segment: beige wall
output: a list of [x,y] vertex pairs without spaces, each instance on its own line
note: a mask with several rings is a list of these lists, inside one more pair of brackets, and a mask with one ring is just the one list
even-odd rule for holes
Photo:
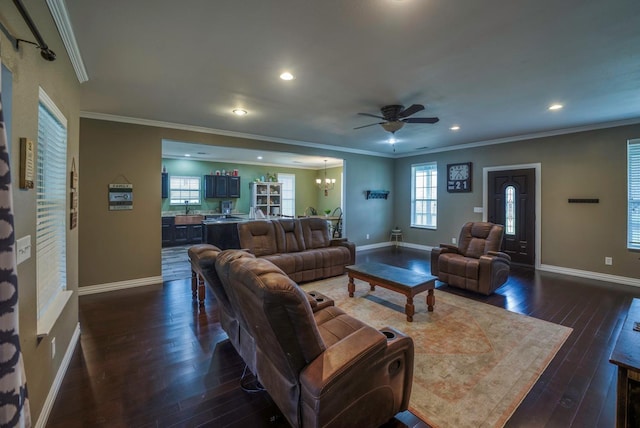
[[[468,149],[396,159],[395,188],[399,198],[395,213],[396,222],[404,229],[405,241],[431,246],[451,242],[451,237],[457,237],[463,222],[482,220],[482,214],[474,213],[472,209],[483,205],[482,180],[483,168],[488,167],[536,163],[541,163],[541,225],[541,264],[635,278],[640,278],[640,253],[626,250],[627,193],[626,174],[626,141],[640,136],[640,125],[632,125]],[[436,160],[438,167],[438,230],[410,229],[410,164]],[[466,194],[448,194],[445,185],[445,170],[447,163],[464,162],[473,161],[473,192]],[[568,198],[600,198],[599,204],[568,204]],[[604,264],[604,256],[613,257],[614,263],[611,267]]]
[[[25,365],[32,417],[34,424],[39,416],[78,321],[77,292],[78,276],[77,242],[78,228],[67,232],[67,273],[68,289],[75,291],[49,336],[37,341],[36,259],[35,250],[36,218],[36,190],[22,190],[18,189],[19,137],[25,137],[37,142],[38,93],[41,86],[68,120],[68,169],[71,165],[71,160],[74,156],[81,180],[83,175],[82,165],[78,162],[79,108],[79,84],[58,34],[45,1],[26,0],[24,4],[50,48],[58,55],[54,63],[43,60],[38,50],[28,44],[21,44],[19,51],[15,51],[3,33],[0,33],[0,53],[3,64],[9,68],[13,76],[11,163],[12,175],[16,239],[31,235],[32,249],[31,258],[18,265],[20,339]],[[14,36],[28,40],[34,39],[11,1],[0,0],[0,20]],[[51,340],[55,336],[57,351],[55,359],[51,360]]]
[[[392,201],[365,201],[364,194],[366,189],[390,188],[393,177],[393,160],[306,147],[288,145],[180,130],[91,119],[81,119],[80,141],[80,158],[83,165],[83,172],[80,188],[80,260],[79,283],[80,287],[151,278],[161,275],[161,197],[160,193],[161,139],[234,147],[238,147],[341,158],[345,160],[343,168],[346,186],[344,210],[348,213],[344,226],[350,239],[361,245],[388,240],[388,230],[392,227],[393,209]],[[107,206],[107,185],[122,176],[126,177],[134,186],[134,210],[127,212],[109,212]],[[329,208],[340,203],[331,199]],[[335,198],[338,192],[332,192],[330,196]],[[364,237],[370,233],[370,241]],[[323,204],[316,207],[322,210]]]

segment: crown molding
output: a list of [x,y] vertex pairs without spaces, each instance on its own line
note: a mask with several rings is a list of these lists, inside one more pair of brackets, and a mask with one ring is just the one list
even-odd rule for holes
[[281,144],[315,148],[334,151],[380,157],[393,158],[394,156],[377,152],[316,143],[297,140],[293,140],[253,134],[189,125],[146,119],[84,111],[80,111],[80,117],[83,118],[117,122],[181,130],[239,138],[271,142]]
[[83,83],[89,80],[75,36],[64,0],[47,0],[47,4],[54,20],[76,74],[79,82]]
[[469,149],[473,148],[514,142],[568,134],[616,127],[639,124],[640,122],[640,117],[636,118],[628,119],[617,121],[596,123],[582,126],[527,134],[517,135],[495,139],[475,142],[446,147],[422,150],[410,153],[399,154],[394,157],[399,158],[412,157],[418,155]]

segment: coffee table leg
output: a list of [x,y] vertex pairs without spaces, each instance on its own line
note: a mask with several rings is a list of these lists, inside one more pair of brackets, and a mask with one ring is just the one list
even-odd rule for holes
[[375,291],[375,284],[373,283],[369,283],[370,285],[370,291]]
[[426,303],[428,308],[428,311],[431,312],[434,310],[435,300],[434,290],[433,289],[429,289],[428,292],[426,299]]
[[354,296],[355,286],[353,277],[350,275],[349,274],[349,278],[348,287],[349,297],[353,297]]
[[413,303],[413,299],[411,296],[407,296],[407,302],[405,306],[405,312],[407,316],[407,320],[408,322],[412,322],[413,320],[413,316],[415,312],[415,308]]

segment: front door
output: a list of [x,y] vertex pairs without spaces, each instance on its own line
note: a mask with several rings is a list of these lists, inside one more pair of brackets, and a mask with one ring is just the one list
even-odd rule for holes
[[497,171],[488,172],[488,222],[505,225],[505,232],[503,241],[502,250],[510,256],[513,264],[534,265],[535,259],[535,169],[524,169]]

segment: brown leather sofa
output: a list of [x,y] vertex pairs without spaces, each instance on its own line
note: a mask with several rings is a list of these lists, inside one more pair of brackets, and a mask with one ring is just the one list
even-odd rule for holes
[[313,311],[310,299],[283,271],[265,258],[258,258],[243,250],[225,250],[215,257],[216,272],[240,326],[241,336],[249,335],[254,345],[253,355],[240,354],[293,427],[377,427],[389,420],[397,413],[407,409],[412,385],[414,343],[410,337],[390,328],[377,330],[348,315],[333,305],[324,306]]
[[345,266],[355,263],[355,244],[345,238],[330,239],[328,222],[321,218],[284,219],[260,220],[238,223],[238,230],[240,247],[247,250],[256,256],[270,261],[284,271],[294,282],[305,282],[340,275],[345,272]]
[[452,286],[469,290],[488,295],[492,294],[495,290],[507,281],[510,269],[510,256],[500,251],[504,232],[504,226],[486,222],[468,222],[463,226],[459,236],[458,246],[443,244],[431,250],[431,274],[437,276],[439,280]]

